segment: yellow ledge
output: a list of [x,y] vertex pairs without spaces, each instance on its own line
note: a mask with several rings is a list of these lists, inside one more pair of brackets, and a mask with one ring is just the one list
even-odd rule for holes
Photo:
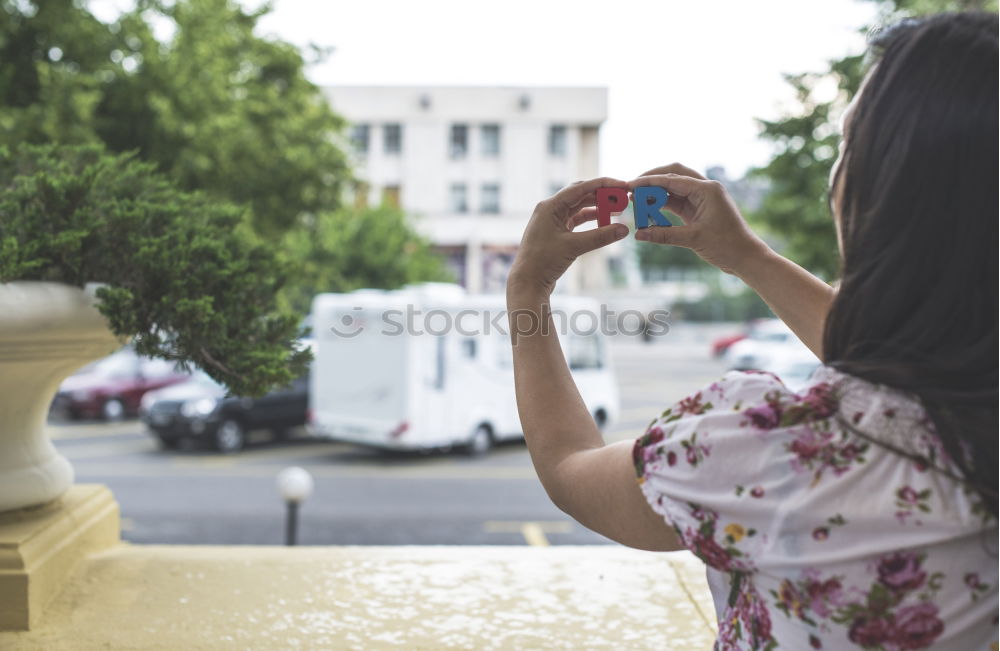
[[29,631],[0,632],[0,650],[118,649],[409,649],[708,649],[715,639],[714,613],[701,562],[686,552],[655,554],[613,546],[504,547],[300,547],[133,546],[120,544],[85,557],[61,582],[61,588]]

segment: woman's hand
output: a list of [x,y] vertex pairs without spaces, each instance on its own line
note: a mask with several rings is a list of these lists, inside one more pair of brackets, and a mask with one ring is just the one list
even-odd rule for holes
[[691,248],[704,260],[724,271],[738,276],[764,299],[771,308],[819,358],[823,359],[822,345],[825,319],[836,292],[831,287],[794,263],[776,254],[751,231],[722,185],[706,179],[692,170],[677,163],[652,170],[628,184],[630,188],[646,185],[659,185],[671,194],[666,207],[685,221],[683,226],[651,227],[637,231],[636,239]]
[[635,239],[689,248],[707,262],[728,273],[740,275],[745,267],[771,252],[769,247],[752,232],[724,187],[718,182],[709,180],[687,167],[676,163],[648,171],[628,184],[630,188],[653,185],[665,188],[670,195],[666,208],[683,220],[684,225],[666,227],[652,226],[637,231]]
[[628,188],[627,182],[609,178],[597,178],[572,184],[537,205],[524,233],[518,252],[508,277],[508,292],[528,292],[537,297],[547,298],[552,292],[557,281],[576,258],[585,253],[626,237],[629,231],[628,227],[621,223],[575,233],[575,228],[596,218],[596,190],[601,187]]

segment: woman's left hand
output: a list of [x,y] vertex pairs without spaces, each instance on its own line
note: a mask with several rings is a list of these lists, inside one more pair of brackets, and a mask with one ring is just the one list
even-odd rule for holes
[[628,182],[605,177],[574,183],[537,205],[523,235],[519,249],[508,278],[508,292],[528,292],[540,298],[547,298],[552,292],[557,281],[576,258],[585,253],[602,247],[628,236],[629,230],[626,225],[619,223],[575,233],[574,228],[597,218],[596,201],[596,189],[603,187],[628,189]]

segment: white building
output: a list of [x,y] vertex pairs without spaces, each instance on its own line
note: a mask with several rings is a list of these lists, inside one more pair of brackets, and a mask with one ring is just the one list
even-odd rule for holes
[[[537,202],[573,181],[597,176],[599,159],[598,132],[607,115],[607,90],[603,88],[334,86],[324,90],[334,109],[350,122],[357,174],[362,183],[357,199],[371,204],[386,200],[397,204],[416,219],[416,227],[447,257],[460,282],[473,292],[501,291],[528,218]],[[621,261],[625,249],[618,244],[609,250],[589,254],[571,270],[561,289],[571,292],[601,292],[625,271]]]

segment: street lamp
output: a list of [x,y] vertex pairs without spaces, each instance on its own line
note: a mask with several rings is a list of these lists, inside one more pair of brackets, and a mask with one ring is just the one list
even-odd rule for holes
[[277,488],[286,505],[286,536],[285,545],[294,546],[296,541],[298,506],[310,496],[313,490],[314,483],[311,474],[301,467],[294,466],[286,468],[278,473],[276,480]]

